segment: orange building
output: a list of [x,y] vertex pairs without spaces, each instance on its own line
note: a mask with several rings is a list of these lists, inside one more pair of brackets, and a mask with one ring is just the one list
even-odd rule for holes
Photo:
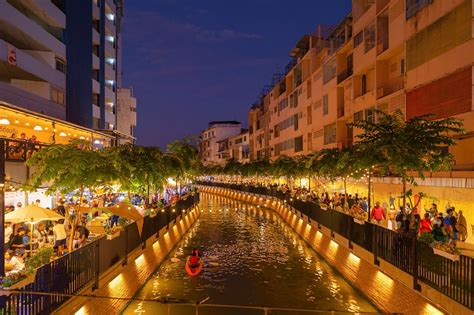
[[[462,120],[467,131],[452,149],[456,163],[452,172],[432,175],[413,189],[433,195],[429,202],[437,200],[442,210],[447,203],[469,211],[468,223],[474,223],[474,156],[474,136],[473,67],[474,55],[473,0],[352,0],[352,9],[336,27],[319,27],[312,34],[304,35],[290,52],[291,60],[284,73],[275,75],[271,86],[259,99],[249,112],[250,150],[250,159],[269,158],[273,160],[282,155],[292,156],[306,154],[325,148],[351,146],[360,130],[353,130],[346,124],[360,120],[378,120],[375,109],[390,113],[401,109],[407,119],[424,114],[434,114],[439,118],[456,117]],[[391,191],[397,191],[397,183],[392,179],[375,179],[373,199],[387,199]],[[354,190],[364,190],[363,185],[354,183]]]

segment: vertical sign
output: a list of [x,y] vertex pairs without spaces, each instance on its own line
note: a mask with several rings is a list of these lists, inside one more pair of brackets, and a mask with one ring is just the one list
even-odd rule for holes
[[11,65],[16,66],[17,64],[16,48],[12,46],[7,44],[6,46],[7,52],[7,62]]

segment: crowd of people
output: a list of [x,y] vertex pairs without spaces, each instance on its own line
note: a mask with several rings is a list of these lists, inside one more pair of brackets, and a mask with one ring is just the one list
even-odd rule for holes
[[[5,262],[13,272],[24,269],[24,260],[40,248],[49,247],[53,248],[54,256],[58,257],[83,246],[89,241],[98,236],[91,232],[91,222],[96,219],[103,219],[103,213],[97,209],[113,206],[126,198],[139,209],[150,208],[159,208],[176,201],[182,196],[195,190],[189,186],[184,186],[177,190],[169,190],[153,195],[152,201],[149,205],[146,198],[138,194],[127,196],[122,193],[109,193],[96,198],[86,197],[81,199],[72,197],[58,199],[57,206],[51,209],[66,218],[55,221],[43,221],[32,225],[28,223],[5,223]],[[103,220],[103,224],[111,228],[119,225],[121,217],[112,213]],[[6,213],[22,207],[21,201],[16,206],[10,205],[6,206]],[[77,212],[78,206],[93,209],[93,212],[83,211]],[[74,233],[71,248],[69,242],[71,233]],[[41,200],[36,200],[35,204],[39,205]],[[79,217],[75,219],[75,212]]]
[[[432,234],[434,240],[439,242],[448,243],[455,245],[457,241],[464,242],[467,238],[467,222],[463,214],[462,209],[458,211],[455,207],[451,206],[446,207],[445,212],[439,211],[436,203],[433,203],[429,209],[424,209],[424,214],[422,215],[418,205],[411,207],[407,204],[405,208],[399,206],[397,212],[395,204],[396,199],[391,193],[388,200],[383,203],[376,201],[374,206],[369,209],[369,202],[367,196],[361,196],[357,193],[353,194],[347,194],[334,192],[330,193],[326,191],[320,192],[303,187],[291,187],[286,184],[281,185],[273,184],[269,186],[302,200],[314,202],[325,208],[343,212],[348,214],[360,220],[369,220],[374,223],[395,231],[413,236],[421,236],[422,232]],[[264,184],[256,184],[265,186]]]
[[15,134],[11,134],[10,138],[16,141],[10,141],[8,144],[8,148],[7,155],[8,159],[15,160],[20,159],[27,158],[31,156],[40,149],[38,145],[40,143],[35,134],[28,138],[25,133],[21,133],[20,138]]

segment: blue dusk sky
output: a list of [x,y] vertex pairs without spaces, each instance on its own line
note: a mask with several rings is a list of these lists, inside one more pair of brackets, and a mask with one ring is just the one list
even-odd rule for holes
[[337,24],[351,9],[351,0],[299,0],[293,1],[267,0],[125,0],[122,40],[123,87],[132,86],[137,99],[138,123],[136,133],[138,144],[164,147],[173,140],[200,133],[210,120],[240,120],[246,128],[248,111],[265,85],[270,84],[273,73],[281,72],[289,61],[288,53],[303,35],[312,33],[319,24],[328,25]]

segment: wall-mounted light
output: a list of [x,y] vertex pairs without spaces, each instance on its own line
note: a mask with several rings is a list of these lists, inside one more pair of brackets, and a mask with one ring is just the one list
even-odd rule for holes
[[101,144],[100,140],[96,139],[94,142],[94,144]]
[[64,137],[68,136],[67,135],[65,132],[61,132],[60,131],[59,136]]
[[106,16],[108,20],[113,21],[115,20],[115,15],[110,13],[107,13]]
[[86,138],[84,136],[81,136],[78,138],[82,140]]
[[44,129],[39,125],[35,125],[33,129],[36,131],[41,131]]
[[0,125],[10,125],[10,121],[5,117],[1,117],[0,120]]
[[115,40],[116,39],[112,36],[108,35],[104,37],[106,38],[106,40],[113,43]]
[[18,124],[19,122],[19,120],[15,120],[15,123]]
[[28,122],[24,125],[29,126],[30,124]]

